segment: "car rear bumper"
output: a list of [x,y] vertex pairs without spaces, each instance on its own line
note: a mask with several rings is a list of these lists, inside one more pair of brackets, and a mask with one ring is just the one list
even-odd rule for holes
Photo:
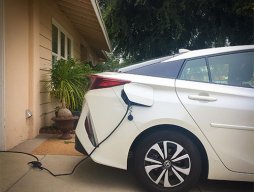
[[76,135],[75,138],[75,149],[79,152],[85,155],[88,155],[87,151],[85,150],[78,137]]
[[[75,130],[77,137],[76,149],[82,153],[86,153],[90,154],[93,150],[94,151],[91,155],[92,160],[98,163],[106,165],[123,169],[127,169],[127,160],[130,147],[132,143],[140,132],[135,125],[134,121],[129,121],[126,117],[119,126],[109,138],[107,137],[119,123],[123,117],[127,109],[127,105],[120,99],[122,87],[116,87],[117,90],[111,89],[95,90],[89,91],[86,95],[85,99],[86,101],[83,107],[82,111],[76,130]],[[105,139],[106,138],[108,139],[104,142],[94,150],[99,143]],[[92,141],[94,140],[91,138],[92,134],[95,139],[95,145]],[[85,120],[90,119],[90,124]],[[88,130],[88,124],[90,128]]]

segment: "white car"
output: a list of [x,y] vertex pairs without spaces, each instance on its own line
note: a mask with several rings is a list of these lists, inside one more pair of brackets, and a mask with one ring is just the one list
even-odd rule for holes
[[122,169],[132,169],[138,177],[142,184],[152,191],[186,191],[198,182],[200,178],[204,177],[217,180],[254,181],[254,45],[204,49],[192,51],[181,50],[179,54],[149,61],[121,69],[117,72],[108,72],[95,75],[92,78],[91,90],[87,92],[84,104],[78,125],[76,129],[76,149],[84,153],[90,154],[92,159],[98,163]]

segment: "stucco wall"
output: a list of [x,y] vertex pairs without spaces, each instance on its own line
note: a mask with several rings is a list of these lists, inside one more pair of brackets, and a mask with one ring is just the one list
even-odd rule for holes
[[5,140],[4,123],[4,85],[4,15],[3,0],[0,0],[0,150],[4,150],[5,148]]
[[29,18],[28,9],[29,9],[27,0],[17,1],[13,0],[5,1],[5,99],[5,117],[6,137],[6,148],[8,149],[23,141],[28,138],[29,126],[29,120],[26,120],[25,115],[25,110],[29,108],[29,43],[28,45],[29,37]]

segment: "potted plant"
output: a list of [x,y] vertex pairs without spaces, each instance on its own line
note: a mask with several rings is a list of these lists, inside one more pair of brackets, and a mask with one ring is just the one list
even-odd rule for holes
[[60,106],[57,107],[56,116],[52,118],[58,128],[62,130],[62,134],[61,139],[70,139],[71,135],[69,134],[70,130],[74,128],[75,121],[76,123],[79,117],[73,116],[71,110],[73,111],[81,108],[83,101],[85,91],[88,86],[88,81],[87,74],[90,74],[92,70],[90,66],[81,63],[76,60],[72,59],[64,60],[62,59],[55,62],[52,67],[50,71],[51,75],[51,80],[46,84],[50,88],[50,92],[52,96],[59,100]]

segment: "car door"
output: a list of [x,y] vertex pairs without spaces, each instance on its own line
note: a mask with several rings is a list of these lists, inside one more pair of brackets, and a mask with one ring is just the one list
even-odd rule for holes
[[200,58],[186,61],[179,77],[176,81],[176,90],[179,98],[186,109],[192,117],[212,146],[225,166],[231,171],[247,173],[254,173],[254,87],[253,71],[254,65],[254,56],[253,52],[241,52]]

